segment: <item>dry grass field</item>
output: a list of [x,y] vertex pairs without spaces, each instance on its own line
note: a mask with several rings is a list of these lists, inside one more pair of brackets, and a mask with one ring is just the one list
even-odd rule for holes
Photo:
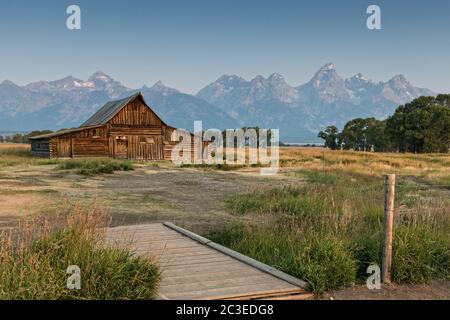
[[409,178],[413,178],[419,181],[436,185],[450,185],[450,154],[412,154],[390,153],[357,152],[349,151],[334,151],[322,148],[280,148],[280,162],[282,168],[298,168],[329,172],[358,173],[375,176],[389,174],[395,174],[401,177]]
[[[78,205],[89,207],[94,203],[110,214],[114,225],[135,223],[172,221],[193,231],[211,237],[216,241],[312,283],[312,290],[318,294],[331,290],[336,290],[364,282],[366,265],[379,262],[383,207],[383,175],[393,173],[397,174],[396,211],[396,234],[394,258],[394,280],[400,284],[427,283],[434,279],[449,279],[450,261],[450,154],[411,154],[334,151],[321,148],[280,148],[280,172],[274,176],[260,176],[258,166],[231,167],[227,166],[179,167],[169,162],[125,162],[106,159],[65,160],[32,158],[29,154],[29,146],[0,144],[0,227],[10,227],[25,216],[53,215]],[[432,297],[450,298],[447,282],[438,285],[440,291]],[[345,291],[341,297],[351,297]]]

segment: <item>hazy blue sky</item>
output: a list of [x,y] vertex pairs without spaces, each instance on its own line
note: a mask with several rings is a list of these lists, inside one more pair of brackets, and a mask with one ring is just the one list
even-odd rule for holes
[[[151,85],[158,80],[184,91],[193,93],[222,74],[237,74],[249,79],[258,74],[266,76],[274,72],[282,73],[290,84],[299,85],[310,79],[321,65],[334,61],[340,74],[348,76],[361,72],[375,81],[385,80],[401,72],[414,84],[442,92],[450,92],[450,0],[414,1],[408,0],[384,1],[346,0],[314,1],[212,0],[108,1],[93,0],[85,1],[46,0],[42,1],[0,0],[0,81],[8,79],[22,85],[36,80],[52,80],[71,75],[84,79],[97,70],[102,70],[131,87],[139,87],[144,84]],[[366,28],[366,9],[369,4],[378,4],[382,10],[382,30],[372,32]],[[66,7],[71,4],[78,4],[82,11],[82,31],[69,31],[66,27]]]

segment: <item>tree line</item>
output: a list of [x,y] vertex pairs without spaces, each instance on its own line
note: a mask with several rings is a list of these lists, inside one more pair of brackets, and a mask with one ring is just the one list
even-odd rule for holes
[[435,97],[420,97],[407,104],[398,107],[393,115],[384,120],[378,120],[374,118],[359,118],[348,121],[340,133],[336,126],[329,126],[323,131],[319,132],[318,137],[324,140],[325,146],[333,150],[339,149],[361,151],[390,152],[435,153],[448,153],[450,146],[450,95],[439,95]]
[[0,143],[30,143],[30,142],[29,138],[40,135],[52,133],[54,132],[50,130],[45,130],[39,131],[38,129],[27,134],[16,133],[16,134],[9,136],[4,136],[0,135]]

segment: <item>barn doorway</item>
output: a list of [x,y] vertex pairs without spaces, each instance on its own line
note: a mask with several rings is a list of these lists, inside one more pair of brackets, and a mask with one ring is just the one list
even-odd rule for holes
[[116,139],[115,158],[124,159],[126,159],[128,156],[128,140],[126,136],[117,136]]
[[63,158],[73,157],[72,156],[72,152],[71,139],[69,138],[59,138],[58,144],[57,145],[57,149],[58,157]]

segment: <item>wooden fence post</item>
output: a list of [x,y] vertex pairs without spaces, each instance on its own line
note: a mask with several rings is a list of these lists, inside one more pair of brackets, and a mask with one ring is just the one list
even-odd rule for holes
[[382,269],[382,282],[387,284],[391,283],[392,252],[393,235],[394,213],[395,184],[395,175],[388,175],[385,179],[385,186],[384,209],[384,230],[383,234],[384,238],[383,254]]

